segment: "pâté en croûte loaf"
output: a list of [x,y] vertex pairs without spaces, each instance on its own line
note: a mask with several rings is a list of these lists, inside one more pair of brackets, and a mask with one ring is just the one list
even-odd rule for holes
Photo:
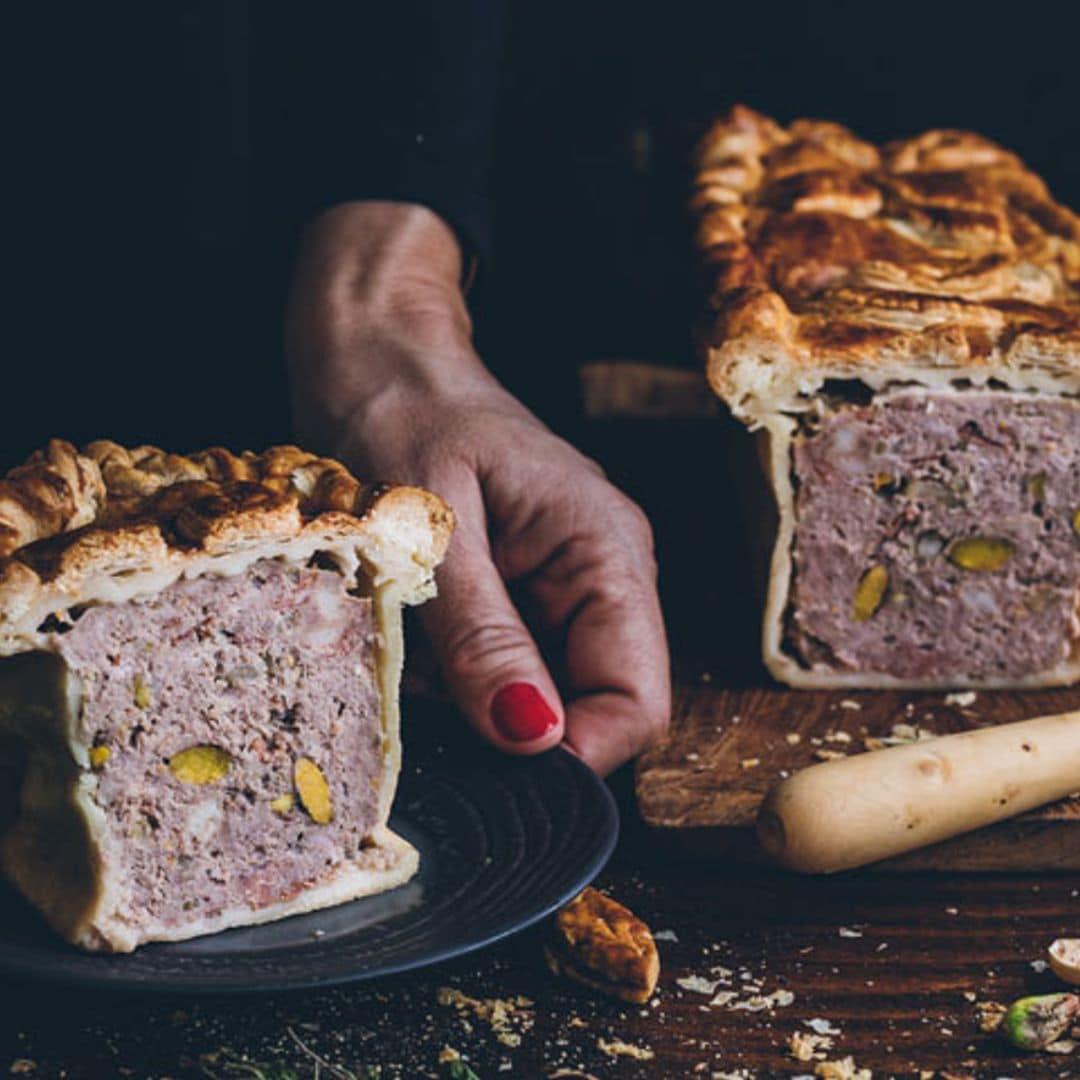
[[1045,184],[1013,154],[974,133],[941,130],[876,148],[837,124],[803,119],[785,127],[743,106],[713,125],[698,145],[692,207],[707,299],[699,333],[711,384],[739,419],[759,433],[778,512],[762,638],[765,661],[776,678],[795,686],[1039,686],[1074,683],[1080,676],[1078,593],[1080,558],[1080,217],[1051,199]]
[[82,948],[126,952],[147,941],[181,939],[325,907],[398,885],[414,875],[417,851],[386,827],[400,763],[398,688],[402,660],[401,607],[433,595],[433,574],[454,528],[451,512],[436,496],[415,488],[363,485],[338,463],[284,445],[257,455],[214,449],[186,456],[96,441],[82,450],[56,439],[0,483],[0,737],[20,749],[21,791],[18,818],[0,842],[3,872],[59,933]]

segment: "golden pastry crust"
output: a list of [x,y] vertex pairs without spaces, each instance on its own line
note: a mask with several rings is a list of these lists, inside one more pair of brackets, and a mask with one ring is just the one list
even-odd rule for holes
[[970,132],[939,130],[877,148],[836,124],[802,119],[787,127],[738,105],[710,129],[698,145],[691,207],[696,217],[695,241],[706,276],[706,310],[699,333],[712,385],[741,419],[756,427],[770,414],[802,410],[827,379],[859,379],[875,390],[901,380],[943,389],[959,380],[1060,393],[1080,393],[1080,217],[1053,201],[1044,183],[1013,154]]
[[115,601],[158,589],[181,576],[238,572],[258,558],[280,555],[301,559],[323,551],[338,559],[343,569],[354,573],[362,562],[374,585],[392,579],[401,602],[416,602],[431,594],[433,570],[445,552],[453,527],[453,513],[436,495],[412,487],[362,484],[341,464],[286,445],[237,455],[217,447],[182,457],[150,446],[128,449],[108,441],[93,442],[80,451],[66,441],[55,440],[0,482],[0,656],[18,653],[38,646],[38,624],[52,612],[88,602]]
[[547,963],[554,974],[562,974],[589,987],[635,1003],[647,1002],[655,989],[660,969],[658,953],[651,933],[647,926],[624,906],[591,887],[587,888],[559,912],[555,921],[553,941],[546,950]]

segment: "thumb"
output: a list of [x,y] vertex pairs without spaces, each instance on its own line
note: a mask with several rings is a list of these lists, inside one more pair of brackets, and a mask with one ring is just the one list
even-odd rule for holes
[[530,754],[545,750],[561,742],[565,719],[557,691],[533,639],[514,606],[484,542],[458,534],[438,575],[439,596],[423,608],[423,618],[452,694],[474,728],[497,748],[512,754]]

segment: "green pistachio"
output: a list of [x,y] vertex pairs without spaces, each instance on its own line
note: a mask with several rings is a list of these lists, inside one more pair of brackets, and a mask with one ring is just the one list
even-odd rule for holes
[[1054,1043],[1067,1034],[1080,1013],[1080,997],[1068,992],[1024,997],[1011,1004],[1005,1014],[1000,1029],[1010,1043],[1022,1050],[1041,1050]]

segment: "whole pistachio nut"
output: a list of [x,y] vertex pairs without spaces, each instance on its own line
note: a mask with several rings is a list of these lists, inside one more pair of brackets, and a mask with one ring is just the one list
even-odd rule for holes
[[954,542],[950,548],[947,556],[954,565],[963,570],[978,572],[991,572],[1002,568],[1012,557],[1015,551],[1014,545],[1008,540],[1000,537],[984,536],[963,538]]
[[1072,993],[1059,993],[1024,997],[1012,1003],[1006,1011],[1000,1029],[1009,1042],[1020,1049],[1033,1051],[1044,1049],[1057,1041],[1070,1030],[1080,1014],[1080,997]]
[[862,575],[855,589],[852,608],[852,618],[859,623],[870,619],[880,607],[889,583],[889,574],[885,566],[876,563]]

